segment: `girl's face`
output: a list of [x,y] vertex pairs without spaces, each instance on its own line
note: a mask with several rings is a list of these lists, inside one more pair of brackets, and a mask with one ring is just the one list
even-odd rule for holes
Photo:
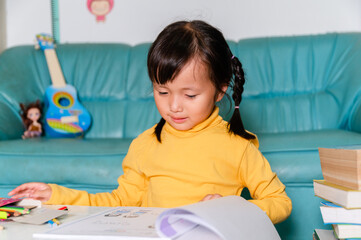
[[[178,130],[189,130],[209,117],[213,110],[216,102],[221,100],[224,94],[217,92],[209,77],[208,71],[202,62],[193,60],[186,64],[173,81],[169,81],[164,85],[154,83],[153,86],[155,103],[161,116],[174,128]],[[226,85],[222,90],[226,91],[227,87]]]
[[37,108],[30,108],[27,113],[27,118],[33,121],[35,121],[39,120],[40,116],[40,110]]

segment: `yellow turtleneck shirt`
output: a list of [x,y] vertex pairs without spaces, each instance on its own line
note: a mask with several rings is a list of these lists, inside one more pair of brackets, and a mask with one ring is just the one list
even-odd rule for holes
[[163,128],[161,136],[162,143],[158,142],[154,133],[154,127],[145,131],[133,141],[123,162],[124,174],[118,178],[119,187],[111,192],[92,194],[83,191],[66,188],[55,184],[49,184],[52,189],[52,195],[47,204],[64,204],[98,206],[131,206],[154,207],[174,207],[194,203],[199,201],[208,194],[219,194],[223,196],[234,195],[240,195],[244,187],[248,188],[253,199],[249,201],[255,204],[267,213],[274,224],[284,220],[290,215],[292,207],[291,201],[285,192],[285,187],[272,171],[268,162],[258,149],[258,139],[247,140],[239,136],[229,133],[227,123],[218,114],[218,108],[216,108],[208,119],[188,131],[178,131],[166,123]]

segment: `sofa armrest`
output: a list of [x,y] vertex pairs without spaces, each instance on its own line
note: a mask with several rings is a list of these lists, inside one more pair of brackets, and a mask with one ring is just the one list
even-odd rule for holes
[[351,110],[349,119],[348,128],[352,131],[358,132],[361,133],[361,89],[359,93],[357,96],[354,101],[353,106]]
[[[27,104],[43,98],[44,86],[44,82],[49,80],[49,75],[47,67],[38,68],[40,66],[46,66],[45,60],[41,52],[36,51],[33,46],[20,46],[16,47],[10,48],[0,54],[0,140],[17,139],[21,138],[24,131],[24,127],[21,119],[19,103]],[[39,59],[42,61],[39,64]]]
[[0,141],[3,140],[16,139],[20,138],[24,131],[22,121],[20,115],[17,111],[18,111],[19,107],[17,107],[12,103],[7,102],[4,98],[0,97],[0,113],[1,111],[0,118]]

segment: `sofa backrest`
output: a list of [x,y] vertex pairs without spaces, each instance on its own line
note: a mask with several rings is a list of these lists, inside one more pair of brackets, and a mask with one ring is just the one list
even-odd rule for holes
[[[92,117],[92,126],[85,136],[87,138],[133,138],[146,129],[154,125],[160,118],[154,103],[151,84],[148,77],[146,63],[147,54],[150,43],[133,46],[122,44],[68,44],[60,45],[55,49],[66,81],[77,89],[79,100],[90,113]],[[52,84],[44,55],[41,50],[35,50],[33,46],[22,46],[9,49],[0,55],[0,102],[7,106],[0,106],[18,117],[12,117],[13,128],[19,129],[11,133],[10,138],[20,137],[23,131],[19,113],[19,102],[26,103],[43,98],[46,88]],[[0,116],[0,123],[2,118],[6,118],[10,116]]]
[[135,46],[131,46],[120,44],[95,44],[63,45],[58,48],[59,61],[64,62],[62,69],[66,73],[65,78],[79,90],[80,98],[83,104],[89,111],[93,118],[93,124],[86,136],[88,138],[134,138],[146,129],[154,125],[161,118],[154,103],[151,83],[148,77],[146,63],[147,54],[150,44],[148,43]]
[[[246,74],[245,92],[241,106],[242,116],[246,128],[255,133],[267,133],[339,128],[345,128],[355,96],[361,91],[355,87],[361,84],[361,34],[350,33],[307,36],[248,39],[237,42],[229,41],[232,52],[242,61]],[[146,59],[150,43],[133,46],[122,44],[67,44],[59,45],[56,50],[66,81],[78,90],[79,99],[92,115],[93,123],[85,138],[133,138],[156,123],[160,118],[153,100],[152,87],[147,74]],[[19,102],[27,103],[43,98],[45,90],[51,83],[44,55],[41,50],[36,50],[31,46],[19,46],[7,50],[0,55],[0,111],[5,114],[0,115],[0,123],[11,121],[11,130],[7,136],[0,135],[1,138],[19,138],[23,131],[19,113]],[[221,113],[227,120],[230,116],[230,101],[225,97],[221,104]],[[8,130],[9,126],[0,125],[0,132]]]
[[244,99],[241,105],[242,115],[245,125],[251,131],[258,133],[268,133],[291,132],[341,128],[346,129],[351,114],[355,99],[360,97],[361,89],[361,33],[349,33],[337,34],[331,34],[289,37],[277,37],[241,40],[236,45],[235,54],[242,60],[246,74],[246,81]]

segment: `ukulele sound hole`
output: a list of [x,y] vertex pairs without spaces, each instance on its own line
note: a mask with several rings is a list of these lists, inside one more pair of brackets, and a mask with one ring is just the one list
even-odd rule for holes
[[70,94],[66,92],[58,92],[53,95],[53,102],[55,105],[57,107],[61,109],[68,109],[72,107],[74,103],[74,99],[71,94]]
[[70,100],[69,99],[65,97],[60,97],[62,98],[59,98],[58,102],[60,106],[64,107],[68,107],[70,104]]

